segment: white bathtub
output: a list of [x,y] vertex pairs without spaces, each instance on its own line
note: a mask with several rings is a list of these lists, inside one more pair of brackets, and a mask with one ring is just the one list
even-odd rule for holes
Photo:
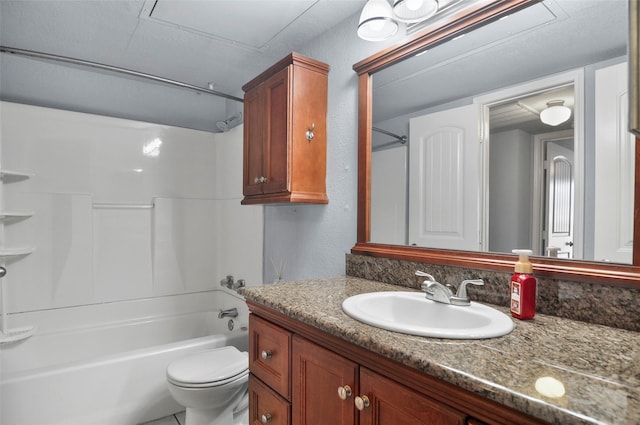
[[[242,350],[248,349],[248,310],[242,297],[223,290],[185,295],[121,302],[12,315],[12,325],[33,324],[39,327],[35,335],[24,342],[0,345],[0,424],[5,425],[133,425],[183,410],[169,395],[166,384],[165,369],[169,362],[188,353],[232,344]],[[229,318],[218,319],[218,310],[236,307],[241,315],[233,319],[234,329],[228,330]]]

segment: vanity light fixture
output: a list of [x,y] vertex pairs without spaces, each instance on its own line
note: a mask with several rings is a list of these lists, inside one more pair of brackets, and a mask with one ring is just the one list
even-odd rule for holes
[[434,15],[438,10],[438,0],[394,0],[393,11],[393,15],[398,21],[406,23],[414,23],[423,21]]
[[368,0],[361,13],[357,33],[360,38],[370,41],[381,41],[389,38],[393,36],[397,33],[399,26],[392,16],[393,12],[391,7],[387,0]]
[[561,124],[567,121],[571,116],[571,110],[568,106],[564,106],[564,100],[555,100],[547,102],[547,108],[540,112],[540,120],[545,124],[552,126],[556,126]]

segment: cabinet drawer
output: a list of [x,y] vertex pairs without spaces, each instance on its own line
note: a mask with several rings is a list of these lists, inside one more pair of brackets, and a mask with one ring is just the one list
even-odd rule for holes
[[290,412],[290,403],[281,397],[254,376],[250,374],[249,383],[249,424],[256,425],[267,423],[273,425],[290,425],[291,421]]
[[291,353],[291,333],[251,314],[249,324],[250,331],[249,348],[249,368],[252,373],[286,399],[290,401],[290,375]]

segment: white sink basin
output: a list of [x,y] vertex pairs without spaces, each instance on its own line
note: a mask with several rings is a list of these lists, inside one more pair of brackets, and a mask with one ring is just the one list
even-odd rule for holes
[[514,326],[512,319],[505,314],[493,308],[473,302],[468,306],[458,306],[436,302],[426,299],[425,293],[399,292],[379,292],[360,294],[348,298],[341,304],[345,313],[357,320],[376,327],[407,334],[430,337],[460,339],[478,339],[498,337],[510,333]]

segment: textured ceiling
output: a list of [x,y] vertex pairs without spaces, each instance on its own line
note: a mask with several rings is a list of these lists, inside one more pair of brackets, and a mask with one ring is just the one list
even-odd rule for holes
[[[3,46],[41,52],[125,68],[206,88],[212,83],[214,90],[242,98],[242,85],[291,51],[298,51],[313,39],[361,10],[366,0],[147,0],[82,0],[78,1],[66,0],[0,0],[0,41]],[[233,105],[223,99],[160,87],[152,84],[128,81],[121,77],[90,74],[87,70],[59,69],[49,63],[3,54],[1,60],[2,70],[0,90],[1,99],[57,107],[83,104],[89,112],[101,112],[100,99],[131,110],[137,109],[142,117],[178,118],[187,103],[192,112],[177,125],[215,131],[215,121],[233,113],[240,105]]]
[[[242,85],[291,51],[298,51],[321,34],[360,13],[365,0],[82,0],[0,0],[0,43],[5,46],[43,52],[126,68],[204,87],[211,83],[216,91],[242,97]],[[623,55],[626,50],[626,0],[547,0],[509,17],[430,50],[425,54],[389,68],[375,76],[374,122],[480,94],[491,90]],[[1,54],[0,97],[5,100],[115,115],[134,116],[139,119],[217,132],[215,122],[230,116],[243,106],[237,102],[92,71],[56,66],[42,61]]]

